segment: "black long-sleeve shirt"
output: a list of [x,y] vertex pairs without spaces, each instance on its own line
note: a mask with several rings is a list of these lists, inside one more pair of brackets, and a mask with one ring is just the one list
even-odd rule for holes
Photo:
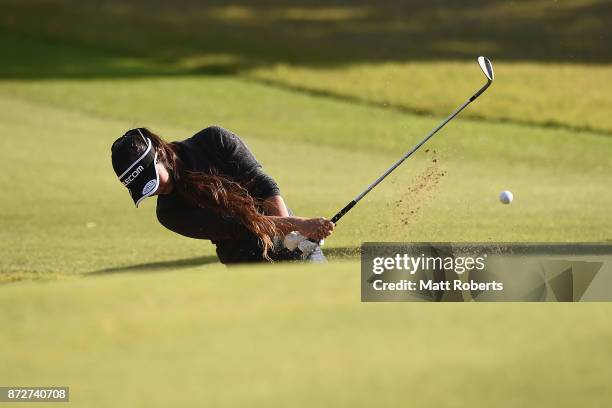
[[[254,198],[264,199],[281,194],[279,188],[275,181],[263,171],[262,167],[239,137],[227,130],[217,126],[213,126],[202,130],[193,136],[178,143],[179,148],[177,154],[183,162],[185,169],[210,174],[211,168],[221,175],[227,176],[243,185]],[[156,213],[160,224],[177,233],[191,238],[211,240],[216,246],[218,256],[223,263],[263,261],[262,251],[256,236],[249,231],[236,219],[220,215],[213,210],[199,207],[183,197],[174,190],[171,194],[158,196]]]

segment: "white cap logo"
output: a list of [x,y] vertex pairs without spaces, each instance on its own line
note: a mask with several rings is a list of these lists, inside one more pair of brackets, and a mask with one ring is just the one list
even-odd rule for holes
[[154,179],[146,183],[142,191],[142,194],[146,196],[147,195],[153,191],[155,188],[157,183],[158,182]]

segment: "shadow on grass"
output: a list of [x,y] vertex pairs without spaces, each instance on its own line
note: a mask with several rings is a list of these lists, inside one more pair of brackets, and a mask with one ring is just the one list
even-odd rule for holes
[[1,78],[122,77],[157,75],[233,75],[253,68],[279,64],[328,67],[365,63],[446,60],[472,60],[475,55],[485,54],[497,61],[511,61],[604,63],[612,61],[608,23],[612,18],[612,4],[607,0],[553,2],[546,0],[535,0],[528,2],[494,2],[479,0],[425,2],[414,0],[375,1],[371,0],[300,0],[275,1],[269,0],[234,1],[230,4],[222,0],[160,2],[136,1],[132,2],[83,0],[78,2],[69,0],[39,1],[25,0],[6,4],[0,16],[0,50],[3,56],[0,72]]
[[203,257],[198,257],[183,259],[146,263],[124,266],[115,267],[102,269],[87,273],[87,276],[95,276],[111,274],[134,272],[160,272],[171,269],[179,269],[217,263],[219,262],[217,256],[201,256]]
[[[173,269],[180,269],[194,267],[204,265],[219,263],[218,256],[204,256],[200,257],[145,263],[100,269],[87,273],[86,276],[95,276],[124,273],[143,272],[161,272]],[[325,248],[324,252],[327,258],[331,260],[348,259],[356,258],[360,256],[360,247],[336,247],[334,248]]]

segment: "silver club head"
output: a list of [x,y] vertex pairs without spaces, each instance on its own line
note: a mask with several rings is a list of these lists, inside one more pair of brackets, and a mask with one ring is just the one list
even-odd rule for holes
[[480,67],[489,81],[493,81],[494,79],[494,73],[492,65],[489,59],[483,56],[479,56],[481,57],[478,57],[478,62],[480,66]]

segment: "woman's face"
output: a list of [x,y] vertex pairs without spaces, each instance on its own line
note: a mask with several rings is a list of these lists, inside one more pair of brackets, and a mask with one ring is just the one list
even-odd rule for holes
[[159,177],[159,186],[157,190],[154,195],[160,195],[169,194],[173,188],[173,184],[171,179],[169,173],[166,168],[161,162],[156,163],[156,167]]

